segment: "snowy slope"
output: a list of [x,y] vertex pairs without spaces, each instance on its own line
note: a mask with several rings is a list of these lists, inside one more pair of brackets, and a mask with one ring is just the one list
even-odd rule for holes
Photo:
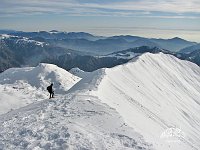
[[126,64],[109,69],[100,70],[90,74],[89,76],[74,86],[70,91],[83,91],[83,92],[97,97],[104,103],[115,109],[123,118],[128,125],[132,127],[143,136],[147,142],[152,143],[155,148],[159,150],[185,150],[200,149],[199,141],[200,141],[200,83],[200,68],[196,65],[190,62],[180,60],[173,56],[160,53],[158,54],[153,54],[147,53]]
[[[63,87],[57,87],[61,94],[54,99],[44,101],[31,104],[27,106],[0,116],[0,149],[73,149],[77,150],[84,149],[103,149],[116,150],[132,149],[141,150],[151,149],[162,150],[196,150],[200,149],[199,140],[200,142],[200,98],[200,68],[196,65],[186,61],[182,61],[170,55],[162,54],[151,54],[147,53],[133,60],[127,64],[108,69],[103,69],[90,73],[72,87],[67,92],[63,92]],[[50,74],[43,73],[39,79],[44,82],[38,84],[43,88],[45,83],[42,79]],[[12,76],[13,81],[5,80],[0,84],[13,84],[16,79]],[[38,87],[36,83],[32,84],[33,77],[26,80],[30,85]],[[60,80],[56,77],[56,81],[63,82],[64,76]],[[56,72],[62,72],[57,70]]]
[[[138,150],[153,150],[152,145],[144,141],[143,137],[127,125],[119,114],[112,108],[100,102],[98,98],[93,96],[87,95],[87,92],[82,92],[89,89],[82,89],[81,91],[77,90],[73,91],[65,95],[64,93],[58,95],[53,99],[46,99],[42,101],[32,103],[32,104],[14,110],[4,114],[0,115],[0,149],[6,150],[9,149],[15,149],[19,150],[23,149],[46,150],[52,149],[59,150],[64,150],[68,149],[72,150],[108,149],[113,150],[127,150],[131,149]],[[40,87],[45,87],[45,81],[54,82],[56,81],[63,84],[70,83],[76,82],[70,79],[76,77],[53,65],[46,64],[42,64],[35,68],[11,69],[7,70],[2,78],[7,80],[1,82],[4,84],[8,83],[12,85],[16,83],[18,85],[15,81],[21,80],[26,81],[29,86],[33,88],[33,86]],[[96,72],[89,74],[88,72],[88,77],[93,77]],[[48,74],[52,74],[52,69],[55,76]],[[12,90],[10,93],[15,94]],[[46,76],[45,80],[42,79]],[[28,98],[33,99],[30,97],[25,97]],[[12,73],[16,75],[11,75]]]
[[77,94],[70,94],[54,99],[42,101],[42,102],[33,104],[15,111],[0,116],[0,149],[28,149],[50,150],[48,149],[63,150],[90,150],[97,149],[102,150],[106,149],[111,150],[153,150],[152,145],[145,142],[142,136],[126,125],[123,120],[115,110],[101,103],[99,100],[92,96],[86,96]]
[[0,101],[1,102],[0,109],[0,114],[4,113],[12,109],[20,108],[21,107],[31,103],[35,101],[42,100],[48,98],[48,93],[46,89],[46,87],[50,85],[52,83],[54,83],[55,94],[62,94],[64,93],[76,83],[80,80],[80,78],[71,74],[63,69],[60,68],[55,65],[49,64],[40,64],[36,67],[16,68],[12,68],[7,70],[0,74],[0,90],[1,94]]
[[169,149],[172,150],[179,150],[200,149],[200,104],[200,68],[194,64],[186,61],[182,61],[170,55],[161,54],[145,54],[127,64],[110,69],[104,69],[102,79],[98,84],[99,84],[96,90],[91,94],[98,97],[102,102],[107,104],[118,111],[129,125],[142,135],[144,136],[145,140],[153,144],[156,149],[161,150]]

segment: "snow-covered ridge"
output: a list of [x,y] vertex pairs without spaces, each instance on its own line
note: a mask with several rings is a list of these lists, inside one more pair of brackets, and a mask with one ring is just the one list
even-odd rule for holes
[[47,43],[34,40],[31,39],[26,37],[21,37],[12,35],[4,34],[0,34],[0,39],[4,39],[15,38],[16,39],[16,43],[20,44],[29,43],[34,43],[36,45],[43,47],[45,45],[49,45]]
[[41,42],[29,39],[29,38],[24,37],[21,39],[19,39],[15,42],[18,43],[22,43],[23,45],[24,41],[26,43],[33,43],[39,46],[43,47],[45,45],[49,45],[44,42]]
[[0,39],[15,38],[18,38],[18,36],[11,35],[5,34],[0,34]]
[[41,63],[36,67],[32,67],[16,68],[11,68],[5,71],[1,74],[0,75],[0,84],[13,84],[20,81],[25,82],[26,82],[32,86],[43,90],[46,90],[46,88],[49,84],[54,83],[54,86],[56,91],[55,92],[59,93],[65,91],[66,91],[72,87],[76,82],[80,80],[80,78],[76,76],[75,76],[63,69],[56,66],[57,65]]
[[[199,123],[200,119],[199,115],[200,111],[200,68],[196,65],[190,62],[180,60],[173,56],[161,53],[157,54],[146,53],[134,59],[126,64],[107,69],[101,69],[88,74],[81,80],[77,80],[75,85],[70,88],[67,92],[59,92],[63,94],[52,100],[45,100],[42,102],[33,104],[15,111],[0,116],[0,149],[54,149],[120,149],[149,150],[153,149],[160,150],[196,150],[200,149],[199,143],[200,139]],[[25,77],[30,85],[37,87],[39,86],[44,87],[46,79],[50,84],[54,78],[61,83],[66,76],[71,81],[71,76],[70,72],[62,76],[63,69],[58,68],[54,65],[42,64],[37,67],[26,69],[18,74],[19,71],[14,69],[8,74],[4,74],[4,81],[0,80],[2,85],[10,84],[13,85],[14,81],[19,81],[24,78],[23,74],[31,75],[29,79],[26,75]],[[30,73],[33,69],[40,70],[37,80],[42,81],[37,84],[34,74]],[[21,75],[20,80],[10,73]],[[61,85],[56,87],[60,90],[64,91]],[[82,74],[83,72],[78,69],[74,70]],[[60,74],[55,76],[52,70]],[[7,80],[7,76],[14,80]]]
[[[3,103],[0,107],[1,109],[0,114],[6,112],[11,109],[15,109],[21,107],[39,100],[43,100],[47,98],[48,98],[48,93],[46,89],[46,87],[53,83],[54,85],[53,87],[55,91],[55,94],[63,94],[81,79],[81,78],[78,77],[73,75],[65,70],[56,66],[57,65],[50,64],[46,64],[42,63],[35,67],[15,68],[11,68],[7,70],[0,74],[0,90],[2,94],[0,98],[0,102]],[[4,100],[7,99],[7,101]]]
[[[200,68],[196,65],[190,62],[180,60],[173,56],[164,54],[163,53],[155,54],[147,53],[136,58],[127,64],[108,69],[104,69],[93,72],[92,74],[75,85],[69,92],[78,91],[83,94],[96,96],[104,103],[115,109],[120,113],[127,123],[143,136],[147,142],[152,143],[155,148],[159,150],[184,150],[193,149],[195,150],[200,149],[199,140],[200,142],[200,136],[199,126],[200,118],[198,114],[200,113]],[[176,134],[174,138],[172,134]],[[166,135],[167,132],[170,136]]]
[[[152,145],[144,141],[143,137],[125,124],[123,119],[115,110],[104,104],[96,97],[82,94],[77,90],[65,95],[64,93],[61,95],[56,94],[55,98],[51,99],[44,98],[44,100],[40,102],[35,102],[25,107],[22,107],[16,110],[10,111],[9,113],[0,115],[0,149],[42,149],[46,150],[53,149],[71,149],[75,150],[86,149],[124,149],[147,150],[153,150]],[[56,79],[59,83],[64,82],[69,84],[68,79],[71,82],[78,82],[73,80],[74,76],[59,68],[54,65],[46,64],[40,64],[39,66],[30,68],[10,69],[4,72],[1,80],[6,79],[0,83],[3,85],[9,84],[14,86],[15,81],[19,81],[22,79],[28,82],[27,84],[33,86],[43,86],[46,80],[50,83]],[[87,77],[92,79],[94,74],[89,72]],[[28,92],[32,92],[30,88]],[[13,94],[12,90],[9,94]],[[20,98],[17,102],[21,102]],[[10,99],[10,96],[5,98]],[[16,97],[12,100],[17,100]],[[23,89],[16,89],[20,91]],[[77,76],[76,79],[80,79]],[[55,86],[55,88],[61,88]]]
[[[161,53],[156,55],[150,54],[144,54],[136,60],[125,65],[105,70],[105,75],[100,83],[96,92],[94,92],[103,102],[116,109],[124,118],[127,123],[144,136],[147,141],[151,143],[158,149],[200,149],[199,140],[200,142],[200,133],[198,129],[199,127],[200,118],[198,114],[200,113],[200,68],[196,65],[192,63],[180,60],[170,55],[166,55]],[[180,129],[186,135],[177,141],[179,142],[168,142],[161,138],[162,133],[169,128],[176,128]]]

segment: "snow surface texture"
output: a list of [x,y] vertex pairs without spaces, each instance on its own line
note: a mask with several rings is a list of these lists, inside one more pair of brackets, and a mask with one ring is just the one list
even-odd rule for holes
[[88,76],[89,73],[90,75],[90,72],[86,72],[78,68],[72,68],[69,72],[72,74],[81,78],[84,78]]
[[[20,109],[11,111],[9,113],[0,115],[0,149],[76,149],[80,150],[87,149],[102,149],[119,150],[130,149],[143,150],[147,149],[166,150],[196,150],[200,149],[199,140],[200,142],[200,114],[200,78],[200,68],[196,65],[186,61],[182,61],[172,56],[163,54],[151,54],[147,53],[128,63],[123,65],[108,69],[102,69],[88,74],[74,86],[68,90],[58,86],[56,88],[60,92],[55,99],[48,99],[40,102],[36,102]],[[41,78],[26,78],[27,85],[38,87],[38,86],[45,87],[44,83],[46,83],[44,79],[48,74],[41,74],[42,78],[42,84],[37,84]],[[8,74],[0,78],[1,86],[5,84],[15,84],[19,79],[11,77],[12,80],[5,80]],[[60,78],[55,78],[51,75],[48,79],[50,84],[52,78],[56,81],[62,82],[72,76],[64,76]],[[44,66],[42,65],[34,69]],[[61,72],[57,70],[56,73]]]
[[153,144],[154,148],[161,150],[196,150],[200,149],[199,141],[200,141],[200,96],[200,68],[196,65],[190,62],[180,60],[173,56],[161,53],[157,54],[153,54],[147,53],[133,60],[127,64],[108,69],[104,69],[93,72],[70,89],[69,92],[76,91],[81,91],[97,97],[104,103],[115,109],[123,118],[127,124],[143,136],[146,141]]
[[[57,95],[55,99],[48,99],[40,102],[36,102],[17,110],[16,109],[5,114],[0,115],[0,149],[42,149],[46,150],[53,149],[59,149],[57,150],[68,149],[82,150],[91,149],[133,149],[140,150],[153,149],[151,144],[144,142],[143,137],[125,124],[121,116],[112,108],[100,102],[96,97],[87,95],[82,95],[79,91],[75,91],[66,95],[62,93]],[[55,70],[56,78],[51,77],[49,82],[56,81],[62,83],[67,82],[69,87],[69,80],[75,77],[67,72],[53,65],[42,64],[35,68],[10,69],[3,73],[1,77],[2,83],[7,83],[12,84],[15,80],[18,81],[23,78],[30,86],[45,87],[45,81],[40,82],[42,77],[48,76],[48,71]],[[62,80],[59,80],[58,73],[63,73]],[[28,70],[33,72],[27,74]],[[71,84],[75,83],[72,79]],[[21,92],[22,89],[17,89]],[[28,75],[32,76],[30,79]],[[56,87],[59,89],[63,87]],[[80,79],[77,76],[76,79]],[[16,75],[11,75],[12,73]],[[37,76],[33,75],[37,74]]]
[[[112,108],[100,102],[95,96],[83,95],[77,91],[67,94],[65,94],[68,89],[78,81],[81,79],[54,65],[46,64],[40,64],[39,66],[31,68],[13,68],[6,71],[0,75],[1,86],[7,90],[0,89],[4,96],[5,99],[1,99],[1,102],[7,102],[7,99],[10,99],[8,104],[4,107],[9,107],[15,110],[0,115],[0,149],[6,150],[9,149],[41,149],[45,150],[54,149],[62,150],[67,149],[81,150],[92,149],[131,149],[140,150],[153,149],[151,144],[146,143],[143,139],[143,137],[125,124],[121,116]],[[36,102],[31,99],[34,99],[27,94],[24,94],[24,89],[36,96],[35,90],[42,95],[47,85],[53,82],[56,90],[56,97],[53,99],[48,99]],[[26,102],[32,100],[32,104],[27,105],[23,107],[25,105],[22,100],[22,95]],[[22,108],[16,109],[16,106],[20,107]],[[48,97],[44,95],[44,99]],[[15,98],[18,96],[18,100]]]
[[49,86],[52,82],[54,84],[53,89],[55,90],[55,94],[64,94],[69,89],[76,83],[80,80],[80,78],[71,74],[63,69],[60,68],[55,65],[50,64],[46,64],[42,63],[44,64],[40,64],[36,67],[16,68],[11,68],[0,74],[0,89],[1,93],[0,100],[1,105],[0,106],[0,114],[7,112],[11,109],[16,109],[31,103],[35,101],[42,100],[48,98],[48,94],[49,94],[46,89],[48,85]]
[[46,150],[53,149],[60,150],[64,149],[77,150],[106,149],[118,149],[122,150],[127,149],[132,149],[141,150],[152,149],[151,145],[144,142],[142,136],[134,132],[133,129],[127,126],[117,112],[109,107],[99,102],[95,97],[90,96],[78,95],[77,93],[74,95],[68,94],[68,95],[54,99],[43,101],[39,103],[33,104],[10,113],[0,116],[0,149],[42,149]]
[[107,104],[119,112],[127,124],[132,127],[144,137],[146,141],[152,143],[155,148],[159,150],[163,150],[167,149],[174,150],[190,150],[194,149],[199,150],[200,148],[200,80],[200,68],[194,64],[186,61],[182,61],[170,55],[161,54],[148,54],[143,55],[129,63],[109,69],[105,69],[101,81],[98,81],[97,89],[93,91],[91,95],[97,96],[102,102]]

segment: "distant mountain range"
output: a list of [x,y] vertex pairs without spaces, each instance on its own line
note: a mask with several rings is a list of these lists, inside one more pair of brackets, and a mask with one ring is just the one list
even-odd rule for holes
[[188,54],[187,55],[186,60],[193,62],[200,66],[200,49],[196,50]]
[[9,30],[3,31],[5,30],[0,30],[0,34],[7,34],[15,36],[30,38],[30,39],[39,41],[40,42],[45,42],[52,45],[74,50],[93,53],[94,54],[102,55],[103,54],[108,54],[113,52],[120,51],[126,49],[138,47],[143,46],[153,47],[157,47],[162,49],[166,49],[170,51],[176,52],[179,51],[184,48],[196,45],[198,43],[187,41],[185,40],[177,37],[170,39],[163,39],[147,38],[136,36],[125,35],[106,37],[100,36],[96,36],[88,33],[82,32],[61,32],[54,30],[47,32],[48,31],[30,32],[26,32]]
[[200,44],[198,44],[184,48],[179,51],[180,53],[184,53],[188,54],[194,51],[199,50],[200,50]]
[[51,45],[41,42],[36,41],[31,39],[19,37],[17,36],[3,35],[2,37],[1,35],[0,46],[0,72],[12,67],[29,66],[34,66],[38,65],[38,63],[42,62],[46,62],[56,64],[68,70],[74,67],[79,67],[84,70],[87,71],[92,71],[99,68],[100,67],[104,67],[109,66],[111,67],[116,64],[120,64],[118,63],[121,61],[116,58],[111,59],[105,58],[101,58],[81,52]]
[[[38,32],[13,32],[8,34],[4,34],[0,35],[0,72],[12,67],[29,66],[35,66],[42,62],[55,64],[67,70],[77,67],[85,71],[93,71],[100,68],[107,68],[111,67],[128,62],[131,59],[137,56],[147,52],[153,53],[157,53],[161,52],[173,55],[181,59],[188,60],[200,65],[200,49],[198,49],[198,44],[194,45],[194,43],[190,42],[177,38],[169,40],[157,39],[149,39],[133,36],[124,36],[102,37],[94,36],[90,34],[81,32],[77,33],[71,33],[59,32],[54,30],[49,32],[44,31]],[[193,52],[189,53],[184,53],[182,49],[180,52],[175,52],[164,49],[159,46],[155,41],[157,41],[165,43],[169,42],[182,44],[189,43],[193,46],[187,48]],[[128,47],[125,43],[133,44],[131,48],[126,48]],[[82,45],[79,50],[71,49],[73,47],[78,47]],[[108,47],[112,47],[112,49],[104,51]],[[88,46],[90,50],[86,50]],[[89,40],[90,37],[94,40]],[[73,43],[72,46],[68,43]],[[104,50],[100,51],[101,47]],[[61,38],[63,34],[64,39]],[[67,42],[69,45],[65,46]],[[193,48],[197,46],[197,49]],[[93,47],[95,51],[92,51]],[[99,51],[95,50],[99,49]],[[173,41],[180,41],[176,42]],[[98,45],[93,44],[95,43]]]
[[83,32],[60,32],[56,30],[52,30],[47,32],[48,31],[31,32],[16,31],[12,30],[0,30],[0,34],[7,34],[11,35],[24,37],[31,38],[43,38],[47,40],[53,39],[57,40],[55,39],[85,39],[93,41],[104,38],[106,37],[96,36],[95,36],[91,34]]

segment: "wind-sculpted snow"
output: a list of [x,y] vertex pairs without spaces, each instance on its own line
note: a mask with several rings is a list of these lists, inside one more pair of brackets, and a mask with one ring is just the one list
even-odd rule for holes
[[0,116],[0,149],[42,149],[47,150],[51,149],[62,150],[69,149],[78,150],[89,149],[87,150],[98,149],[128,149],[143,150],[152,149],[152,146],[144,141],[142,137],[125,124],[122,119],[115,110],[101,103],[96,97],[81,95],[74,93],[51,100],[46,100],[42,102],[28,106],[12,112]]
[[200,149],[200,115],[200,68],[194,64],[186,61],[182,61],[170,55],[161,54],[145,54],[126,64],[109,69],[105,69],[101,81],[97,83],[98,85],[96,89],[92,91],[92,95],[96,95],[100,100],[115,109],[121,114],[127,124],[132,127],[144,137],[146,141],[152,143],[155,148],[159,150],[163,150],[167,149],[174,150],[190,150],[194,149],[196,150]]
[[46,87],[53,83],[54,85],[53,87],[55,91],[55,94],[59,94],[64,93],[80,80],[80,78],[71,74],[63,69],[60,68],[55,65],[49,64],[40,64],[36,67],[16,68],[11,68],[0,74],[0,90],[1,94],[0,99],[1,104],[0,107],[0,114],[7,112],[12,109],[20,108],[21,107],[36,101],[41,100],[48,98],[48,93],[46,89]]
[[[70,149],[76,150],[91,149],[121,149],[149,150],[153,149],[152,145],[144,141],[142,136],[134,131],[134,129],[127,126],[119,114],[112,108],[100,102],[100,100],[93,96],[88,95],[85,90],[90,92],[90,89],[84,89],[84,86],[78,87],[81,89],[73,90],[67,94],[66,90],[81,79],[53,65],[47,64],[41,64],[35,68],[10,69],[1,74],[0,79],[2,88],[5,85],[5,90],[1,89],[6,98],[1,100],[1,101],[5,103],[5,99],[10,99],[16,102],[10,101],[5,107],[5,109],[14,108],[12,111],[0,115],[0,149],[6,150],[9,149],[42,149],[46,150],[53,149],[59,150]],[[36,96],[36,92],[42,94],[44,88],[51,82],[55,84],[56,94],[56,98],[48,100],[47,97],[39,97],[47,100],[35,102],[29,94],[23,93],[25,90]],[[91,85],[91,89],[93,89],[101,71],[89,74],[84,81],[92,79],[94,84],[94,86]],[[26,105],[23,103],[23,99],[26,102],[32,101],[32,104]],[[58,85],[56,84],[57,82],[62,83]]]
[[[137,58],[126,64],[108,69],[103,69],[90,73],[85,74],[83,79],[76,78],[72,87],[67,91],[63,92],[63,86],[55,86],[60,93],[56,95],[56,98],[33,103],[17,110],[13,110],[6,114],[0,115],[0,149],[59,149],[73,149],[78,150],[89,149],[127,150],[125,149],[142,150],[149,150],[153,149],[160,150],[196,150],[200,149],[199,140],[200,142],[200,98],[200,68],[195,64],[185,61],[181,61],[173,56],[160,53],[158,54],[151,54],[147,53]],[[60,75],[56,77],[50,73],[41,73],[39,78],[26,77],[27,84],[31,87],[35,86],[35,91],[40,91],[39,86],[43,87],[53,81],[59,82],[64,84],[67,79],[72,79],[71,74],[62,76],[62,70],[54,68],[53,70]],[[20,80],[16,77],[5,73],[3,79],[7,76],[12,78],[9,80],[0,80],[1,85],[8,84],[20,85],[21,82],[14,82]],[[49,70],[47,65],[42,64],[41,66],[35,67],[39,70],[44,67],[44,70]],[[82,76],[82,71],[77,69]],[[19,73],[22,78],[24,73]],[[31,99],[28,95],[26,98]],[[25,69],[28,73],[30,71]]]
[[64,91],[65,92],[73,86],[76,82],[80,80],[80,78],[75,76],[71,74],[65,70],[56,66],[56,65],[40,63],[37,67],[16,68],[12,68],[7,70],[1,74],[0,75],[0,83],[3,84],[13,84],[17,82],[24,82],[29,84],[33,87],[40,88],[43,90],[46,90],[46,87],[52,83],[54,83],[55,92],[60,94],[61,93]]

